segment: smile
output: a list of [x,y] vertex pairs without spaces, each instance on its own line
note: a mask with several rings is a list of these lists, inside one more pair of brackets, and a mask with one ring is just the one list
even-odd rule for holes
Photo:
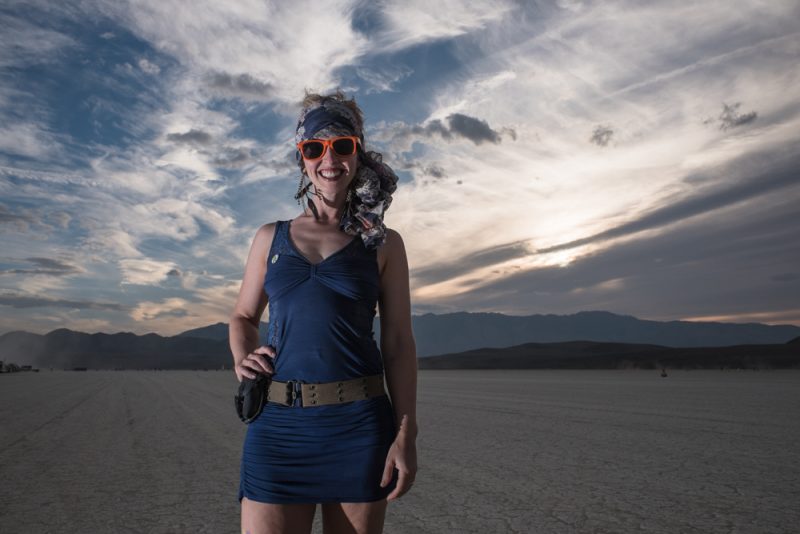
[[317,174],[326,179],[330,180],[334,180],[345,174],[345,172],[342,168],[337,170],[320,170]]

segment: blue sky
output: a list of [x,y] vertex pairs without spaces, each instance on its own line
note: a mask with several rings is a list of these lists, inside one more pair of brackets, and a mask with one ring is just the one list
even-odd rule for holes
[[356,98],[366,113],[366,143],[382,153],[401,178],[385,223],[403,236],[409,257],[413,312],[492,311],[517,315],[602,309],[645,318],[800,324],[800,124],[799,9],[797,2],[696,2],[474,2],[451,0],[431,2],[204,2],[95,0],[82,2],[4,2],[0,12],[0,287],[0,333],[18,328],[42,334],[60,326],[90,332],[154,332],[166,335],[228,319],[238,291],[249,245],[259,225],[301,213],[293,196],[299,181],[290,143],[304,88],[325,92],[339,87]]

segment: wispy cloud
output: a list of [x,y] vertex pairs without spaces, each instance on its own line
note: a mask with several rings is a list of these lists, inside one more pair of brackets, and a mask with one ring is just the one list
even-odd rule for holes
[[246,73],[234,76],[228,73],[222,72],[213,72],[208,74],[208,88],[217,93],[223,96],[241,98],[249,100],[261,100],[268,101],[273,98],[273,87],[271,84],[258,80],[251,75]]
[[725,130],[750,123],[756,119],[757,113],[753,111],[741,114],[737,111],[741,104],[738,102],[731,105],[723,104],[723,110],[719,117],[720,125],[720,129]]
[[357,67],[356,72],[359,77],[369,84],[365,94],[379,93],[389,91],[396,91],[395,87],[397,82],[409,76],[413,71],[410,67],[400,64],[385,65],[365,67]]
[[512,8],[511,2],[493,2],[489,4],[471,2],[464,0],[443,0],[437,3],[435,9],[431,9],[431,3],[420,0],[401,2],[381,2],[378,8],[381,14],[381,31],[376,38],[379,49],[383,52],[398,50],[421,44],[462,35],[482,28],[494,21],[499,21],[508,15]]
[[12,293],[0,293],[0,305],[18,308],[56,307],[95,310],[121,311],[126,308],[120,304],[108,302],[109,303],[75,300],[55,299],[22,295],[16,295]]
[[23,260],[33,265],[31,267],[23,268],[17,268],[2,270],[0,274],[33,274],[59,276],[81,273],[85,270],[71,263],[51,258],[37,257],[30,257]]

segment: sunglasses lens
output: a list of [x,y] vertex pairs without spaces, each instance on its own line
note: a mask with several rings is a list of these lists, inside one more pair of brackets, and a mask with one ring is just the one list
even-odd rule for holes
[[302,143],[302,153],[304,158],[309,159],[315,159],[320,157],[323,153],[324,149],[324,145],[322,142],[314,140],[310,140]]
[[349,138],[342,138],[335,140],[332,144],[334,150],[338,155],[345,156],[352,155],[355,150],[355,143],[353,139]]

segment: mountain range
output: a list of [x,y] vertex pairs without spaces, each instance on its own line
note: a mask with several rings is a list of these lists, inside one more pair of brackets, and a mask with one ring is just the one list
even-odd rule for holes
[[[756,323],[735,323],[672,321],[664,322],[648,320],[602,311],[585,311],[570,315],[541,315],[513,316],[496,313],[481,313],[461,312],[439,315],[431,313],[412,316],[412,325],[419,357],[464,351],[482,347],[507,347],[531,342],[552,343],[580,340],[627,343],[653,344],[671,347],[712,347],[748,344],[777,344],[784,343],[800,335],[800,327],[792,325],[767,325]],[[228,327],[226,323],[216,324],[184,332],[178,336],[199,337],[218,340],[227,339]],[[380,321],[376,317],[373,328],[376,340],[380,340]],[[266,324],[262,323],[262,340],[266,333]]]
[[[738,324],[734,323],[675,321],[664,322],[652,321],[600,311],[561,316],[553,315],[510,316],[497,313],[475,313],[463,312],[439,315],[430,313],[411,317],[421,369],[428,365],[456,366],[451,360],[458,357],[465,364],[472,358],[482,358],[503,353],[497,350],[516,346],[516,354],[547,354],[547,366],[557,366],[572,358],[572,365],[581,359],[573,357],[577,346],[566,343],[578,340],[590,344],[581,348],[606,354],[607,358],[621,352],[677,349],[681,348],[726,347],[748,345],[783,345],[800,335],[800,327],[789,325]],[[58,368],[144,369],[149,368],[178,369],[217,369],[231,366],[232,360],[227,338],[228,326],[223,322],[166,337],[155,334],[137,335],[132,333],[94,334],[58,329],[42,335],[16,330],[0,336],[0,360],[23,365]],[[376,317],[374,328],[376,340],[380,339],[380,323]],[[479,350],[490,351],[477,356],[456,353]],[[260,332],[264,340],[266,324],[262,322]],[[533,343],[540,347],[518,348]],[[422,362],[436,355],[441,359]],[[650,345],[645,350],[635,345]],[[672,354],[693,354],[685,351]]]
[[530,343],[504,348],[484,348],[452,354],[433,356],[418,360],[419,369],[667,369],[775,369],[800,368],[800,337],[787,343],[759,345],[738,345],[719,347],[668,347],[656,345],[577,341],[557,343]]

